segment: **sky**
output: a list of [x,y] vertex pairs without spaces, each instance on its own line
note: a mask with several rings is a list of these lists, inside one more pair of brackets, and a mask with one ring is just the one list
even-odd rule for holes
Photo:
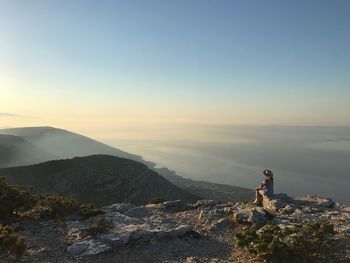
[[32,1],[0,0],[0,127],[47,125],[73,130],[97,137],[113,137],[117,131],[123,136],[142,138],[145,130],[153,136],[159,136],[159,129],[186,136],[183,127],[194,124],[216,125],[227,124],[325,125],[350,126],[350,0],[325,1],[321,0],[266,1],[252,0],[195,1],[191,0],[167,1],[161,0],[85,1]]

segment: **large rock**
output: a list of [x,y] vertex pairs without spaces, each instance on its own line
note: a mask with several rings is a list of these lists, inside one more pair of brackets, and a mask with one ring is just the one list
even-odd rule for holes
[[297,208],[309,213],[314,212],[325,209],[334,207],[335,203],[332,199],[328,198],[324,198],[318,197],[314,195],[309,195],[301,197],[290,197],[285,194],[280,193],[269,197],[267,196],[263,196],[263,207],[270,211],[275,213],[279,212],[284,213],[291,213]]
[[243,209],[236,211],[238,212],[233,213],[233,219],[238,223],[250,223],[256,225],[260,225],[264,224],[267,220],[271,218],[271,214],[265,209],[261,207],[250,207]]
[[291,203],[291,199],[285,194],[279,193],[281,194],[275,194],[271,196],[269,196],[263,195],[263,207],[272,212],[277,212],[281,209],[285,207],[287,204]]
[[332,208],[335,206],[335,202],[331,199],[330,198],[326,198],[318,197],[314,195],[308,195],[306,196],[293,198],[294,203],[297,205],[302,206],[306,206],[314,208],[322,209],[327,208]]

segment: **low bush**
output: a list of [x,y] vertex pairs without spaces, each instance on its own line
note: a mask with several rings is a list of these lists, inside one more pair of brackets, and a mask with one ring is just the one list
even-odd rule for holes
[[90,204],[80,204],[79,209],[79,213],[82,217],[87,218],[98,215],[103,213],[103,211],[99,209],[96,209],[94,205]]
[[111,229],[113,226],[113,225],[112,221],[106,218],[102,217],[98,218],[94,217],[87,220],[87,227],[85,230],[85,234],[88,235],[96,235],[102,233],[104,233]]
[[240,233],[236,234],[237,245],[241,248],[245,248],[250,253],[256,254],[268,262],[319,262],[320,259],[327,259],[331,260],[334,255],[334,250],[336,246],[335,241],[332,237],[335,234],[333,225],[327,221],[317,221],[304,224],[295,224],[290,227],[281,228],[281,227],[272,223],[264,226],[260,229],[253,227],[244,230]]
[[0,219],[9,219],[15,214],[20,211],[26,210],[34,206],[37,202],[37,197],[31,193],[31,189],[24,187],[10,185],[4,182],[4,177],[0,177]]
[[0,225],[0,255],[1,255],[0,259],[4,256],[13,256],[15,257],[17,261],[22,257],[26,249],[25,239],[21,236],[15,233],[13,229],[10,227],[6,225],[7,226]]
[[102,211],[97,209],[91,204],[82,204],[74,198],[65,196],[59,196],[48,194],[41,197],[41,205],[50,209],[51,213],[56,217],[61,218],[71,215],[79,215],[85,218],[99,214]]

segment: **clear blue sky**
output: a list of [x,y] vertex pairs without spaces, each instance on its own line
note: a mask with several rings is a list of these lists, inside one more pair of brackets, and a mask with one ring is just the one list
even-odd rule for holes
[[[88,113],[92,120],[116,113],[119,118],[130,118],[134,120],[172,120],[194,122],[223,122],[242,123],[350,125],[350,0],[323,1],[319,0],[267,1],[189,1],[145,1],[28,1],[0,0],[0,87],[2,95],[0,99],[0,112],[49,118],[49,114],[57,119],[71,114],[75,118]],[[65,125],[63,118],[60,124]]]

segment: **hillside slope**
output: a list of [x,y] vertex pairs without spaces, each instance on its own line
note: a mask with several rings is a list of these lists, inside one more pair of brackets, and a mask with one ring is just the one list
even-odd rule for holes
[[197,197],[174,185],[143,164],[127,159],[106,155],[92,155],[84,157],[76,157],[72,159],[51,161],[33,165],[0,169],[0,176],[5,176],[7,182],[13,184],[32,186],[35,193],[50,193],[64,195],[71,195],[83,202],[92,203],[98,206],[106,205],[117,202],[130,202],[136,204],[140,204],[145,203],[153,197],[162,197],[170,200],[179,199],[190,202],[197,200]]

